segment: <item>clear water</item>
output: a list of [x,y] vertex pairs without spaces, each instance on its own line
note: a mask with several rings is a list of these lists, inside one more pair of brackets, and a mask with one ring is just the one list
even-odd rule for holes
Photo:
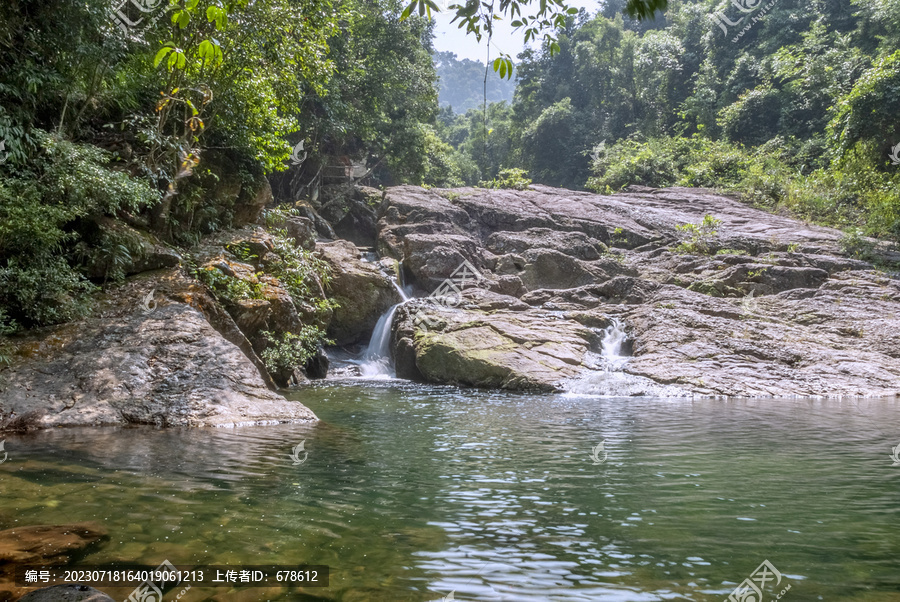
[[[324,420],[318,427],[290,425],[227,430],[75,429],[6,436],[7,461],[0,465],[0,527],[96,520],[110,530],[110,542],[82,563],[124,561],[157,564],[166,559],[176,564],[330,564],[331,588],[309,590],[190,590],[182,600],[439,600],[454,591],[454,600],[571,601],[722,600],[766,558],[792,587],[782,600],[900,601],[900,466],[892,466],[891,448],[900,443],[899,400],[707,400],[538,396],[381,382],[321,384],[293,393]],[[294,466],[289,453],[302,440],[309,455],[304,463]],[[602,441],[604,450],[597,465],[590,454]]]

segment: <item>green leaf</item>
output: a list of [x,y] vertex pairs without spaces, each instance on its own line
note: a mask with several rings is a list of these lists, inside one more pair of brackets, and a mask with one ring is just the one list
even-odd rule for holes
[[400,22],[407,20],[418,3],[418,0],[414,0],[405,8],[400,17]]
[[570,7],[566,12],[571,15],[573,15],[578,14],[579,10],[578,8],[574,7]]
[[156,55],[154,59],[153,64],[154,68],[158,67],[162,61],[168,54],[174,50],[173,46],[167,45],[161,48]]
[[523,26],[523,22],[519,20],[515,20],[511,22],[511,26],[515,27],[519,27]]

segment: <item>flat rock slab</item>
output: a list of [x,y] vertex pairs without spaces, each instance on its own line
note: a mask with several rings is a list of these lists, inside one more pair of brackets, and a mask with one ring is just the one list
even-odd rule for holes
[[[524,191],[475,189],[431,190],[405,186],[388,189],[380,210],[378,249],[401,262],[408,279],[424,297],[443,284],[464,260],[470,262],[480,276],[451,308],[436,302],[413,302],[398,311],[394,326],[394,354],[399,376],[430,381],[503,388],[548,390],[610,385],[625,394],[727,396],[841,396],[868,397],[900,395],[900,281],[897,274],[876,270],[872,264],[841,254],[842,232],[762,211],[708,190],[633,188],[624,193],[608,196],[536,186]],[[600,329],[614,317],[625,323],[633,353],[620,372],[629,378],[597,378]],[[721,221],[709,255],[676,253],[681,224],[699,224],[707,214]],[[882,242],[876,252],[885,261],[894,256]]]

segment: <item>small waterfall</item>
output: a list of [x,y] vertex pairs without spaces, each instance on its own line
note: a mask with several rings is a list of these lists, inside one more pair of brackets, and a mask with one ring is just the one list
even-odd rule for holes
[[359,366],[361,376],[369,378],[394,378],[395,374],[390,347],[393,319],[397,309],[402,304],[395,304],[389,310],[379,317]]
[[393,305],[379,318],[374,329],[367,347],[359,365],[361,376],[368,378],[395,378],[395,372],[392,360],[390,347],[393,319],[398,307],[411,299],[392,277],[391,282],[402,299],[401,303]]
[[627,337],[623,324],[617,319],[613,318],[611,323],[604,331],[604,336],[601,343],[602,348],[601,353],[601,357],[605,365],[604,367],[606,372],[617,371],[621,371],[627,362],[627,356],[622,356],[622,346]]
[[647,378],[629,374],[624,371],[629,359],[626,343],[628,339],[624,323],[613,317],[610,324],[603,331],[600,353],[586,353],[584,358],[585,370],[582,376],[573,379],[566,385],[566,396],[579,397],[627,397],[645,395],[664,397],[682,397],[686,393],[674,387],[659,384]]
[[391,282],[398,293],[401,296],[402,302],[407,302],[410,298],[403,289],[397,282],[397,281],[391,278]]

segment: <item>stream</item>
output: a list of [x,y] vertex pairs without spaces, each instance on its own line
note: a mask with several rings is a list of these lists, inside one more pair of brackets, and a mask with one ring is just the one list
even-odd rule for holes
[[[148,564],[328,564],[332,571],[328,589],[190,590],[182,600],[224,599],[235,600],[452,600],[572,601],[723,600],[766,559],[783,577],[766,601],[789,582],[788,600],[896,601],[900,595],[899,466],[891,466],[890,449],[900,442],[899,400],[703,400],[519,394],[418,385],[395,380],[322,382],[290,393],[323,419],[319,426],[288,425],[231,429],[62,429],[6,437],[7,462],[0,464],[0,521],[3,527],[95,520],[110,531],[110,542],[80,562],[95,565],[118,560]],[[291,462],[291,449],[302,441],[309,456],[300,466]]]

